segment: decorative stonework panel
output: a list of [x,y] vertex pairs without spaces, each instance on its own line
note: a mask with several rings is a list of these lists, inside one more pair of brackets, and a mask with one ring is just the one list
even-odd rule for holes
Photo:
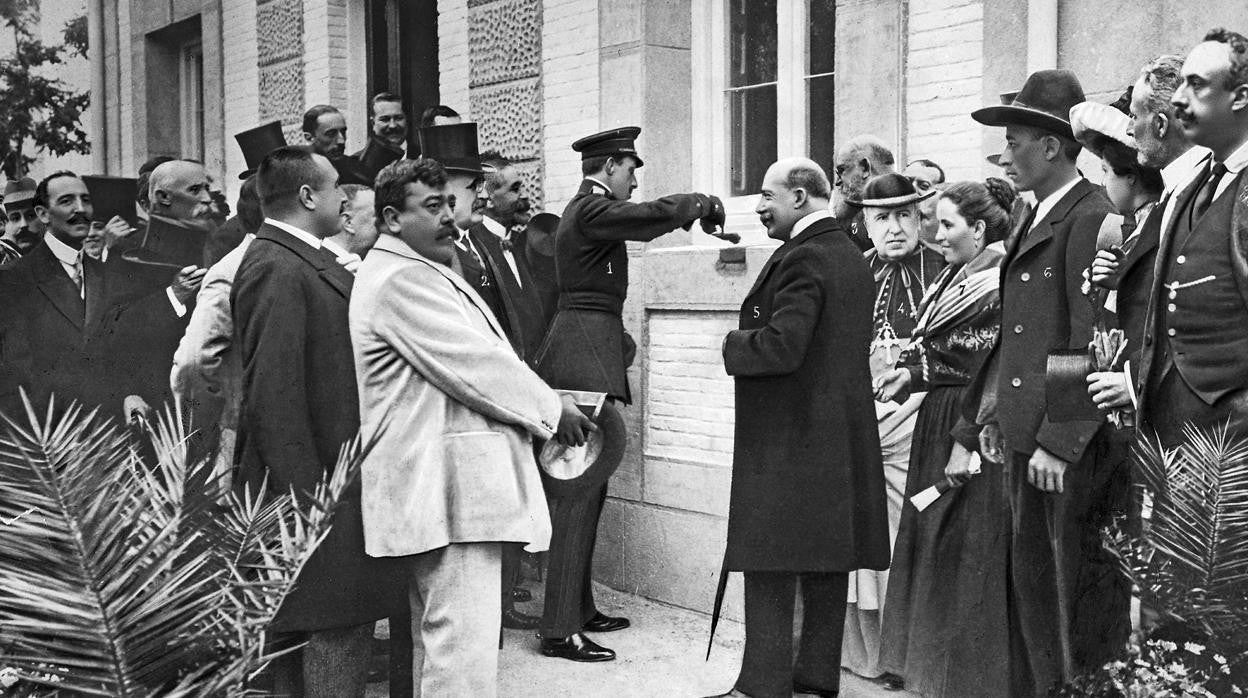
[[[544,198],[542,189],[543,175],[543,168],[541,160],[532,160],[523,162],[518,162],[514,164],[523,183],[523,194],[528,197],[534,210],[544,211]],[[550,212],[560,216],[562,210]]]
[[534,0],[497,0],[492,2],[470,5],[469,20],[470,87],[495,84],[540,75],[541,45],[540,4]]
[[267,3],[262,0],[256,5],[258,65],[263,66],[270,65],[287,60],[301,58],[303,50],[302,40],[303,0],[271,0]]
[[540,85],[538,77],[487,87],[471,89],[470,102],[471,113],[478,116],[478,138],[482,149],[494,150],[513,160],[540,158],[541,114]]
[[258,0],[256,8],[259,80],[259,116],[261,123],[280,118],[287,143],[302,143],[301,119],[305,106],[305,94],[303,0]]

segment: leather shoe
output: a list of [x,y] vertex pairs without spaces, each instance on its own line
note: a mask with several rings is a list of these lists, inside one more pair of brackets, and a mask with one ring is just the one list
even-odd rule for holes
[[881,675],[874,680],[886,690],[893,691],[898,691],[903,690],[905,685],[903,677],[891,672],[888,672]]
[[628,618],[620,617],[610,617],[599,612],[584,625],[584,631],[595,632],[608,632],[620,630],[630,627],[631,623]]
[[520,603],[525,603],[532,600],[532,595],[530,591],[522,587],[514,586],[511,591],[512,601]]
[[799,694],[815,695],[821,698],[836,698],[839,694],[839,690],[833,689],[823,689],[807,685],[794,680],[793,687],[793,692]]
[[751,698],[749,695],[735,688],[726,693],[718,694],[711,696],[707,696],[704,698]]
[[582,662],[597,662],[614,660],[617,656],[613,650],[598,645],[581,633],[576,633],[566,638],[543,638],[540,642],[540,651],[544,656],[562,658]]
[[532,630],[538,628],[541,620],[539,616],[534,616],[522,613],[514,609],[508,609],[502,612],[502,627],[507,629],[524,630]]

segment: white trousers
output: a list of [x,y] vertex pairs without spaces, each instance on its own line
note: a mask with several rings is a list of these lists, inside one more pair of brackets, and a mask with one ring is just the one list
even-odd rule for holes
[[493,698],[498,694],[498,647],[501,630],[501,580],[502,546],[496,542],[458,543],[414,556],[409,594],[412,619],[412,634],[423,646],[423,663],[413,667],[416,695],[431,698],[462,696]]

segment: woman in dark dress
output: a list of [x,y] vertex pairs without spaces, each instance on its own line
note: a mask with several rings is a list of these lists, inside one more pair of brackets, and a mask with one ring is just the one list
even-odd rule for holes
[[[940,226],[936,239],[948,263],[923,300],[914,337],[895,370],[876,380],[876,399],[902,401],[912,392],[927,391],[915,428],[905,493],[907,498],[895,547],[883,618],[881,668],[904,677],[906,689],[924,696],[1008,696],[1008,655],[1005,575],[1008,515],[1001,467],[984,462],[981,474],[977,458],[953,441],[950,432],[958,420],[963,392],[988,355],[1000,329],[999,265],[1003,255],[992,244],[1008,235],[1015,191],[1007,181],[993,178],[985,182],[959,182],[943,190],[936,209]],[[908,500],[923,490],[945,480],[958,485],[921,512]]]

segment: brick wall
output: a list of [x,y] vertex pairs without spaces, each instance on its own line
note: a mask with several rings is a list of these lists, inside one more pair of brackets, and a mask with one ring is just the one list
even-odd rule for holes
[[472,120],[469,94],[470,74],[468,0],[438,0],[438,33],[439,87],[441,103],[453,107],[468,120]]
[[905,157],[909,160],[924,158],[932,159],[946,169],[948,180],[979,178],[988,173],[981,154],[981,126],[970,118],[970,113],[983,105],[983,0],[911,0],[908,20],[905,104],[906,108],[906,140]]
[[344,107],[347,101],[347,83],[349,72],[347,39],[347,0],[303,0],[305,100],[306,105],[329,104]]
[[572,141],[599,130],[599,20],[597,0],[542,0],[543,27],[542,32],[543,129],[545,210],[560,214],[581,180],[579,155],[570,149]]
[[224,111],[225,155],[225,186],[230,202],[236,201],[239,185],[236,175],[246,169],[245,159],[234,138],[235,134],[259,125],[259,78],[256,15],[256,3],[252,0],[222,0],[223,26],[229,28],[222,33]]

